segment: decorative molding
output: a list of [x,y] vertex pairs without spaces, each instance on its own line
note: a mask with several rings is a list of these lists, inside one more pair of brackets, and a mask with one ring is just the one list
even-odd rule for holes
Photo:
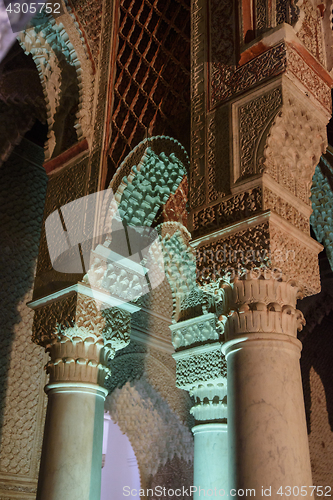
[[243,192],[230,197],[223,201],[193,213],[193,237],[195,238],[203,234],[222,227],[250,216],[263,209],[262,200],[262,191],[260,187],[257,187]]
[[254,277],[284,279],[295,281],[304,295],[311,295],[320,291],[320,284],[318,262],[317,256],[321,247],[308,236],[272,212],[268,212],[262,216],[229,227],[193,242],[193,246],[197,247],[197,280],[201,285],[208,284],[218,278],[229,280],[239,277],[248,272]]
[[205,201],[205,162],[206,140],[206,96],[205,67],[207,47],[206,44],[206,3],[202,0],[194,0],[192,5],[191,20],[192,20],[191,58],[192,63],[191,68],[191,156],[190,187],[190,208],[193,209],[203,205]]
[[177,323],[170,326],[172,334],[172,342],[176,350],[182,347],[187,347],[194,344],[205,342],[209,340],[219,340],[219,335],[216,329],[216,325],[215,314],[210,313],[198,318],[194,318]]
[[296,309],[296,301],[299,296],[299,292],[296,282],[291,282],[279,281],[271,277],[270,279],[255,279],[248,273],[240,279],[235,279],[230,288],[228,293],[232,293],[232,299],[233,305],[229,314],[225,327],[225,336],[227,340],[243,334],[263,332],[289,335],[293,337],[297,337],[297,331],[301,331],[305,323],[304,317],[301,311]]
[[[321,74],[312,62],[311,57],[305,58],[304,49],[297,46],[294,40],[288,31],[284,35],[286,39],[271,47],[268,46],[266,51],[251,59],[240,66],[235,70],[224,65],[220,62],[211,63],[210,68],[211,107],[236,95],[283,73],[297,85],[301,84],[303,92],[310,92],[317,103],[320,103],[327,112],[331,113],[331,106],[330,87],[325,78]],[[328,75],[322,67],[317,64],[322,73]],[[313,70],[314,66],[317,71]]]
[[225,66],[221,62],[212,63],[210,69],[210,76],[211,96],[210,100],[212,108],[213,107],[231,97],[271,78],[285,72],[287,64],[286,55],[286,45],[282,42],[266,51],[250,61],[236,69],[235,71]]
[[291,224],[307,234],[310,232],[309,215],[301,212],[293,205],[289,203],[284,199],[273,191],[265,187],[264,190],[263,203],[263,207],[265,210],[269,209],[276,213],[281,217],[287,220]]

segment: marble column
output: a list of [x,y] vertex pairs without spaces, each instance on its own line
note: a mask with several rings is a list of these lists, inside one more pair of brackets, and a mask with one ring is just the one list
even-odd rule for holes
[[[37,500],[100,500],[104,411],[104,401],[108,391],[104,386],[105,380],[110,374],[109,359],[113,357],[115,352],[128,344],[130,331],[130,305],[124,305],[128,310],[117,308],[103,309],[104,305],[82,292],[89,292],[89,287],[82,286],[74,293],[66,294],[66,289],[60,296],[43,299],[44,305],[36,309],[34,324],[34,340],[43,345],[50,354],[50,360],[46,367],[50,379],[45,389],[48,396],[48,401],[37,496]],[[37,300],[34,307],[39,305]]]
[[40,470],[37,499],[63,499],[70,498],[74,500],[78,499],[100,500],[100,494],[101,480],[104,401],[108,391],[94,384],[72,383],[63,382],[49,385],[45,388],[48,395],[48,405],[45,426],[43,447]]
[[297,287],[289,283],[272,279],[248,279],[236,280],[233,286],[233,294],[238,303],[237,310],[230,315],[226,330],[227,342],[222,346],[227,360],[229,439],[229,489],[242,490],[254,490],[257,498],[265,498],[264,490],[274,498],[279,498],[278,491],[287,495],[291,487],[291,498],[297,498],[303,488],[302,496],[310,498],[312,481],[302,385],[299,360],[301,351],[301,343],[296,337],[298,328],[304,323],[303,315],[296,309]]
[[204,423],[193,427],[192,431],[194,436],[194,485],[197,489],[194,494],[194,498],[202,498],[204,492],[210,496],[210,490],[215,492],[215,488],[220,496],[228,495],[228,446],[227,423]]
[[195,403],[191,410],[196,422],[192,430],[194,437],[194,486],[193,499],[197,500],[205,494],[209,496],[212,492],[224,490],[227,495],[228,487],[227,420],[227,410],[226,399],[227,387],[225,358],[221,351],[221,345],[220,336],[216,329],[216,317],[212,312],[192,319],[179,322],[171,326],[173,344],[177,350],[173,356],[176,361],[177,371],[177,387],[187,390],[194,397]]

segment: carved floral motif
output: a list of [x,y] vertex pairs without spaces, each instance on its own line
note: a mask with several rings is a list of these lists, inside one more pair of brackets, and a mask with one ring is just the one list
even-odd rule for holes
[[173,356],[176,361],[176,383],[177,387],[188,390],[195,400],[195,405],[192,407],[191,412],[196,420],[209,420],[222,419],[226,420],[227,416],[226,396],[227,390],[227,379],[226,381],[227,369],[226,360],[221,351],[221,345],[218,341],[207,345],[177,352]]
[[317,3],[310,0],[303,0],[300,5],[301,13],[301,20],[299,30],[297,30],[297,36],[313,56],[324,66],[325,66],[323,51],[323,38],[321,16]]
[[235,95],[266,80],[282,73],[291,74],[293,79],[299,80],[330,113],[331,111],[331,99],[329,86],[288,43],[282,42],[256,57],[235,70],[231,69],[220,62],[211,63],[211,106],[214,106],[220,102],[226,100]]
[[261,172],[260,166],[256,164],[256,155],[258,146],[263,132],[271,120],[282,105],[282,88],[275,88],[275,89],[262,95],[259,97],[245,104],[239,108],[239,120],[240,142],[239,146],[240,152],[240,177],[244,177]]
[[[211,60],[214,62],[218,62],[226,65],[230,65],[234,64],[235,53],[234,44],[234,27],[235,23],[234,18],[234,3],[227,0],[210,0],[210,17],[211,55]],[[223,31],[221,28],[223,25]]]
[[205,178],[204,180],[205,166],[206,130],[205,116],[206,112],[205,81],[206,40],[204,35],[206,31],[206,10],[205,3],[201,0],[194,0],[192,7],[192,35],[191,44],[192,48],[191,99],[191,159],[190,186],[190,207],[195,208],[204,204],[205,200]]
[[215,318],[214,314],[207,314],[209,315],[200,316],[201,321],[198,321],[198,318],[191,319],[186,321],[182,321],[170,326],[172,333],[172,342],[176,350],[182,347],[186,347],[195,344],[205,342],[208,340],[218,340],[219,336],[216,330]]
[[227,67],[221,63],[217,62],[211,65],[211,105],[214,106],[219,102],[227,99],[238,93],[243,91],[274,76],[278,75],[285,71],[286,67],[286,47],[284,43],[280,43],[247,63],[241,66],[234,71]]
[[217,378],[226,377],[227,372],[226,361],[221,353],[221,343],[216,344],[212,344],[211,349],[204,353],[200,352],[200,347],[198,353],[196,356],[192,350],[190,355],[185,355],[181,357],[175,356],[177,363],[177,387],[189,390],[196,384]]
[[324,107],[331,115],[332,106],[332,102],[330,88],[328,84],[318,76],[318,75],[291,46],[287,45],[287,70],[305,86]]

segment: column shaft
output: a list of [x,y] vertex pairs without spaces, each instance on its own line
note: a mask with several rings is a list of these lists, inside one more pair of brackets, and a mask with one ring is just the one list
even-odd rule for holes
[[104,402],[107,391],[93,384],[67,383],[60,383],[47,386],[48,398],[48,405],[45,425],[44,438],[38,487],[37,500],[100,500],[100,484],[101,478]]
[[228,400],[230,488],[241,489],[255,489],[257,499],[262,497],[262,488],[271,488],[272,498],[278,498],[277,493],[282,486],[283,496],[291,486],[291,498],[299,498],[293,495],[293,488],[298,486],[300,495],[301,487],[305,486],[309,497],[312,483],[310,462],[299,361],[301,348],[301,344],[297,339],[287,335],[264,333],[233,340],[225,344],[224,349],[227,358]]
[[210,496],[212,490],[216,495],[220,490],[220,496],[224,496],[223,491],[228,495],[228,457],[227,434],[227,423],[208,423],[206,424],[196,425],[192,430],[194,437],[194,486],[198,489],[194,492],[193,499],[199,500],[204,494]]

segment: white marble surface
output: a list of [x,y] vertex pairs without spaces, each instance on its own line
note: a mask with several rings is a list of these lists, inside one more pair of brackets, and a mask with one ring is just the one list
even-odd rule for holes
[[[229,483],[230,488],[255,488],[257,498],[263,498],[261,488],[272,488],[272,498],[281,498],[276,492],[279,488],[308,486],[312,485],[310,462],[299,359],[301,345],[299,341],[291,337],[272,334],[251,334],[246,338],[229,342],[223,347],[227,355],[228,380],[229,462],[230,466]],[[294,498],[292,494],[288,498]]]
[[104,406],[104,398],[105,394],[101,388],[82,384],[71,385],[63,383],[48,392],[49,399],[45,427],[37,500],[100,500]]
[[228,491],[228,456],[227,433],[227,424],[219,423],[208,423],[195,426],[192,430],[194,437],[194,485],[198,489],[193,495],[193,500],[198,500],[204,496],[204,492],[208,496],[212,493],[208,490],[224,490],[226,496]]

